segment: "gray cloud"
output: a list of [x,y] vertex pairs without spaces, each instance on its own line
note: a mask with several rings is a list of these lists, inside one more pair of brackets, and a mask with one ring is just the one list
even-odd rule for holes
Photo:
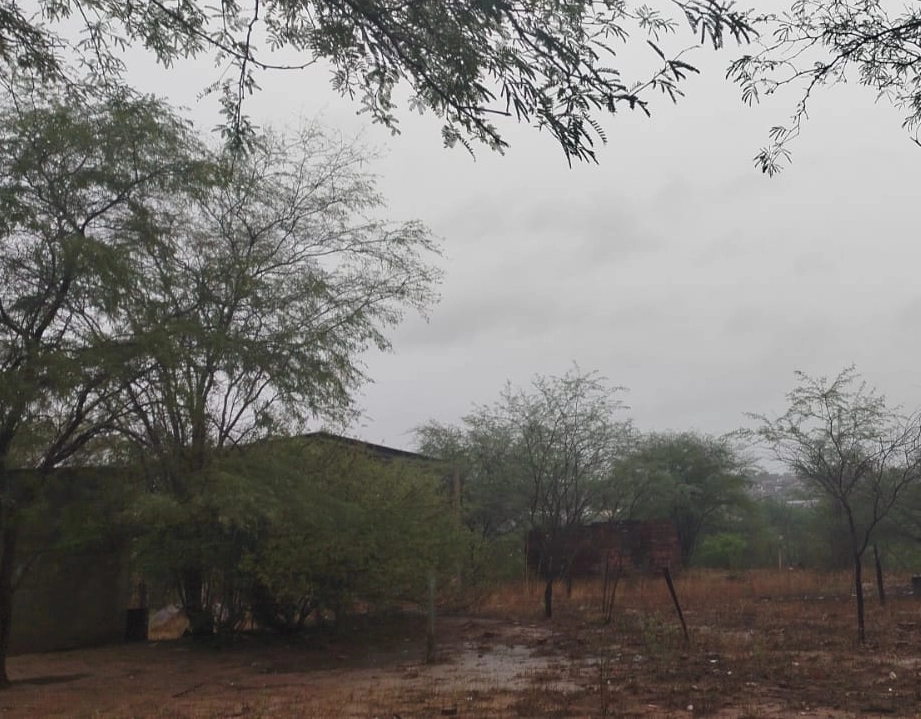
[[[743,413],[779,411],[796,369],[828,376],[851,362],[893,399],[913,406],[921,397],[917,358],[921,353],[921,297],[916,276],[921,257],[915,226],[917,188],[921,186],[921,153],[902,136],[898,112],[871,102],[858,88],[846,88],[817,100],[795,151],[793,166],[772,181],[756,173],[751,159],[772,124],[784,121],[793,106],[783,99],[749,111],[721,78],[726,56],[712,56],[677,108],[657,104],[652,120],[625,113],[607,128],[612,144],[600,152],[600,165],[568,168],[549,137],[525,128],[507,127],[512,147],[504,158],[481,150],[475,163],[461,150],[441,150],[437,119],[406,115],[401,136],[393,138],[378,127],[363,130],[366,141],[390,150],[374,167],[394,218],[420,217],[446,240],[444,298],[427,323],[412,317],[393,332],[394,353],[365,357],[373,380],[360,399],[369,416],[352,431],[371,440],[409,446],[408,429],[430,418],[454,422],[474,404],[493,400],[507,378],[522,384],[534,373],[563,373],[574,359],[585,369],[596,369],[629,388],[630,415],[644,428],[728,431],[747,421]],[[257,109],[260,116],[281,123],[318,112],[348,134],[364,128],[354,106],[333,96],[322,73],[291,88],[291,76],[267,78]],[[189,74],[188,88],[176,82],[177,74],[141,73],[149,89],[167,90],[213,126],[212,105],[194,105],[201,75]]]

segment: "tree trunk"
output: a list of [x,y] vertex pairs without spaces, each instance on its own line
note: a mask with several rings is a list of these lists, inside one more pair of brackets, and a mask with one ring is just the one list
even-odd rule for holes
[[854,553],[854,572],[856,596],[857,618],[857,640],[860,645],[865,644],[865,628],[864,601],[862,579],[862,568],[861,555],[858,553]]
[[544,595],[545,617],[549,619],[552,617],[552,609],[553,587],[553,579],[548,579],[546,585]]
[[13,594],[13,579],[15,563],[16,548],[18,537],[18,526],[13,518],[7,516],[3,516],[4,526],[0,537],[2,537],[2,550],[0,550],[0,688],[6,688],[10,686],[6,664],[11,635],[12,606]]

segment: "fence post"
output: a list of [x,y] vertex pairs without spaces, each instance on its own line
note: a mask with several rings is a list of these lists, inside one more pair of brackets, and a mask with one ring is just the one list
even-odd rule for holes
[[687,627],[672,580],[668,566],[665,566],[663,570],[667,586],[673,600],[683,631],[686,642],[689,643],[689,636]]

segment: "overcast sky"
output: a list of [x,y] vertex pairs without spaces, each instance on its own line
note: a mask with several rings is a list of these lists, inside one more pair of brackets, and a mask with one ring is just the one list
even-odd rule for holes
[[[641,429],[727,432],[746,424],[745,412],[780,412],[797,370],[829,376],[851,363],[892,401],[914,407],[921,402],[921,293],[916,198],[921,172],[921,152],[900,128],[900,114],[859,87],[838,88],[815,100],[803,136],[794,144],[794,163],[773,180],[761,175],[751,161],[771,125],[785,122],[797,98],[789,94],[753,110],[742,105],[737,89],[723,80],[723,69],[733,56],[730,50],[694,56],[703,73],[685,86],[687,96],[675,108],[663,100],[654,106],[652,119],[626,111],[605,124],[611,143],[599,152],[599,165],[568,166],[552,136],[511,124],[501,127],[512,147],[503,157],[480,147],[475,161],[462,149],[442,149],[437,118],[402,112],[402,135],[395,137],[356,113],[357,105],[337,97],[322,69],[267,77],[247,108],[256,121],[296,125],[301,117],[316,117],[384,151],[373,167],[394,219],[422,219],[444,242],[442,299],[426,321],[412,315],[392,333],[394,352],[365,357],[372,382],[358,399],[366,417],[349,432],[365,440],[413,448],[412,428],[429,419],[455,423],[476,403],[492,402],[507,380],[524,385],[535,374],[562,374],[575,362],[629,388],[627,413]],[[140,61],[133,64],[130,80],[183,106],[207,129],[219,122],[212,99],[196,100],[201,89],[219,74],[206,62],[163,73]]]

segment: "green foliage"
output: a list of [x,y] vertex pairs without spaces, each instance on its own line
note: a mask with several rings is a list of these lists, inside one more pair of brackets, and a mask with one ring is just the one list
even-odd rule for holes
[[426,228],[416,222],[390,223],[375,217],[383,204],[364,168],[365,152],[316,127],[307,127],[293,137],[265,134],[246,155],[225,153],[215,157],[219,180],[183,209],[167,250],[148,256],[149,272],[128,308],[126,322],[143,330],[147,341],[143,372],[130,379],[121,429],[140,449],[139,460],[149,463],[153,476],[177,493],[188,491],[183,476],[205,468],[212,450],[280,433],[295,432],[316,416],[349,418],[351,394],[365,378],[357,357],[369,348],[388,349],[386,329],[399,322],[406,307],[423,311],[434,299],[433,287],[440,275],[427,261],[437,249]]
[[[16,3],[0,3],[0,65],[46,82],[75,75],[67,60],[74,56],[98,83],[112,84],[123,70],[120,52],[130,43],[146,47],[165,67],[186,56],[213,55],[226,70],[208,90],[220,92],[227,121],[225,130],[232,143],[245,142],[252,129],[242,109],[243,98],[258,89],[258,72],[279,68],[264,46],[283,55],[296,68],[322,62],[332,68],[332,86],[342,94],[357,98],[373,120],[397,130],[397,88],[407,88],[410,108],[429,110],[444,120],[443,135],[446,144],[480,142],[499,150],[507,145],[494,121],[508,116],[552,133],[569,159],[595,159],[594,143],[606,140],[600,119],[622,107],[647,109],[650,94],[660,92],[674,100],[681,93],[680,84],[695,69],[678,54],[670,55],[660,47],[661,38],[683,26],[718,49],[728,37],[745,43],[755,34],[746,14],[719,0],[677,0],[668,6],[674,16],[641,4],[588,0],[443,0],[439,2],[312,0],[280,0],[270,3],[203,3],[199,1],[128,3],[117,0],[39,0],[37,17],[26,16]],[[631,77],[613,64],[628,44],[646,54],[657,69]],[[85,32],[73,47],[54,31],[67,23]]]
[[[0,542],[0,621],[9,621],[13,589],[32,559],[16,557],[17,535],[21,522],[28,522],[42,505],[40,496],[23,497],[12,467],[36,467],[43,474],[102,443],[122,409],[118,400],[124,366],[134,366],[142,342],[117,317],[126,297],[144,282],[143,257],[162,243],[162,208],[185,202],[204,174],[195,138],[165,104],[127,92],[111,93],[102,100],[87,100],[78,94],[62,95],[4,77],[4,85],[16,91],[0,95]],[[0,625],[0,685],[6,684],[5,659],[10,626]],[[0,32],[0,55],[7,39]]]
[[792,504],[787,499],[766,497],[751,503],[751,510],[742,529],[749,546],[748,562],[751,566],[770,567],[799,567],[825,570],[841,567],[834,563],[830,551],[826,508],[818,505]]
[[[352,392],[364,378],[357,357],[368,349],[389,347],[385,329],[398,322],[407,307],[423,310],[432,300],[438,272],[426,262],[435,248],[427,230],[416,222],[393,224],[378,218],[382,201],[364,168],[364,151],[314,127],[293,136],[254,136],[248,153],[211,152],[161,102],[126,94],[109,94],[99,101],[20,88],[0,110],[1,209],[0,306],[0,493],[9,485],[4,469],[12,463],[50,468],[92,448],[103,462],[122,458],[144,469],[149,495],[138,502],[132,522],[141,532],[136,551],[150,577],[178,587],[190,614],[219,603],[231,626],[243,616],[253,574],[245,568],[296,492],[334,497],[283,470],[265,495],[253,485],[259,473],[244,460],[231,462],[225,449],[298,428],[316,415],[347,417]],[[380,479],[392,492],[381,499],[379,520],[395,534],[415,531],[406,517],[397,517],[398,482]],[[383,553],[387,538],[376,537],[379,547],[355,546],[379,554],[400,587],[406,581]],[[12,502],[4,501],[0,531],[10,526]],[[424,497],[421,483],[406,490]]]
[[454,570],[464,540],[444,489],[442,478],[430,468],[403,461],[384,462],[358,453],[331,450],[311,454],[303,484],[277,523],[272,526],[254,558],[258,578],[276,595],[291,598],[311,595],[315,604],[342,611],[356,598],[371,602],[423,599],[425,593],[427,572],[434,569],[442,573]]
[[841,512],[850,532],[853,553],[862,554],[870,542],[876,528],[921,479],[921,424],[918,416],[905,416],[887,406],[884,397],[863,382],[853,367],[848,367],[832,380],[796,373],[800,384],[788,394],[790,406],[786,413],[774,419],[755,415],[762,423],[760,435],[779,459],[804,481],[814,496],[826,499]]
[[297,438],[269,440],[223,456],[215,462],[191,504],[171,495],[149,495],[140,505],[138,518],[147,528],[137,545],[137,557],[148,576],[167,582],[182,571],[183,563],[205,569],[204,578],[211,605],[236,606],[236,615],[253,610],[259,619],[278,627],[295,628],[314,611],[332,610],[338,617],[357,601],[374,604],[425,599],[427,573],[431,570],[446,578],[454,571],[469,538],[458,523],[437,467],[413,461],[380,459],[355,448]]
[[746,563],[746,554],[749,547],[746,538],[738,534],[720,533],[703,538],[694,554],[693,558],[695,566],[734,570],[741,569]]
[[789,122],[771,128],[770,143],[757,154],[755,162],[764,172],[773,175],[790,159],[789,145],[798,137],[808,116],[807,108],[815,95],[823,88],[849,81],[870,87],[878,97],[887,99],[906,112],[903,125],[913,132],[916,144],[921,123],[921,74],[919,68],[918,44],[921,39],[921,13],[912,3],[895,7],[878,0],[795,0],[788,9],[764,18],[763,35],[772,39],[755,52],[743,56],[730,65],[726,75],[741,86],[743,100],[752,103],[785,87],[794,88],[801,97]]
[[589,520],[607,511],[616,511],[624,500],[611,470],[630,432],[629,423],[614,421],[614,413],[624,407],[616,397],[621,388],[611,387],[595,373],[581,373],[577,368],[560,377],[536,376],[530,389],[517,389],[508,385],[495,405],[477,407],[458,427],[446,427],[433,423],[417,429],[422,452],[445,459],[461,476],[464,513],[470,527],[487,539],[528,526],[552,531]]
[[144,255],[162,243],[161,206],[181,202],[201,175],[196,141],[163,103],[126,94],[87,104],[34,90],[0,101],[0,348],[0,463],[53,466],[79,449],[110,421],[108,400],[118,389],[111,379],[137,349],[129,328],[110,321],[131,290],[142,284]]
[[[437,250],[427,229],[417,222],[390,223],[377,217],[382,201],[364,168],[363,150],[313,126],[289,138],[269,133],[256,139],[247,154],[224,152],[210,156],[216,168],[214,182],[177,210],[167,242],[146,257],[146,274],[123,311],[124,322],[143,335],[143,354],[122,372],[125,389],[114,402],[122,409],[115,425],[131,446],[130,456],[147,470],[151,492],[171,497],[188,528],[173,530],[173,541],[186,542],[190,550],[174,552],[184,563],[174,566],[188,612],[198,611],[199,586],[213,566],[237,565],[243,554],[252,553],[251,522],[265,511],[240,499],[254,495],[246,485],[253,476],[218,461],[224,449],[302,430],[316,416],[341,420],[352,416],[351,395],[365,378],[358,357],[370,348],[388,349],[386,329],[398,323],[407,307],[423,311],[434,299],[433,287],[440,274],[427,261]],[[229,556],[217,556],[209,565],[210,545],[228,548]],[[217,502],[232,497],[227,507]]]
[[688,561],[702,536],[730,527],[747,513],[749,504],[748,493],[750,466],[729,437],[713,437],[688,432],[676,434],[650,434],[639,437],[617,467],[619,474],[634,487],[637,495],[635,513],[643,518],[668,517],[674,522],[678,532],[683,560]]
[[862,585],[862,557],[885,521],[921,481],[921,415],[906,416],[888,407],[885,398],[865,383],[852,365],[832,379],[811,377],[797,372],[798,385],[788,394],[789,409],[776,419],[754,414],[761,423],[760,435],[781,462],[805,482],[814,495],[824,499],[846,529],[856,586],[858,641],[865,642]]
[[449,427],[432,423],[417,429],[422,452],[441,458],[457,472],[462,484],[461,501],[466,525],[489,543],[509,534],[519,538],[518,552],[522,552],[524,535],[531,529],[540,531],[545,543],[541,553],[542,573],[550,580],[563,575],[570,559],[561,546],[565,530],[623,510],[629,505],[629,493],[613,470],[631,433],[629,423],[615,421],[614,414],[624,407],[616,396],[621,388],[613,387],[595,373],[584,373],[575,368],[561,377],[536,376],[529,389],[517,389],[508,384],[495,404],[476,408],[459,426]]
[[894,506],[892,514],[882,528],[886,534],[887,544],[901,543],[921,547],[921,483],[908,487],[902,500]]

